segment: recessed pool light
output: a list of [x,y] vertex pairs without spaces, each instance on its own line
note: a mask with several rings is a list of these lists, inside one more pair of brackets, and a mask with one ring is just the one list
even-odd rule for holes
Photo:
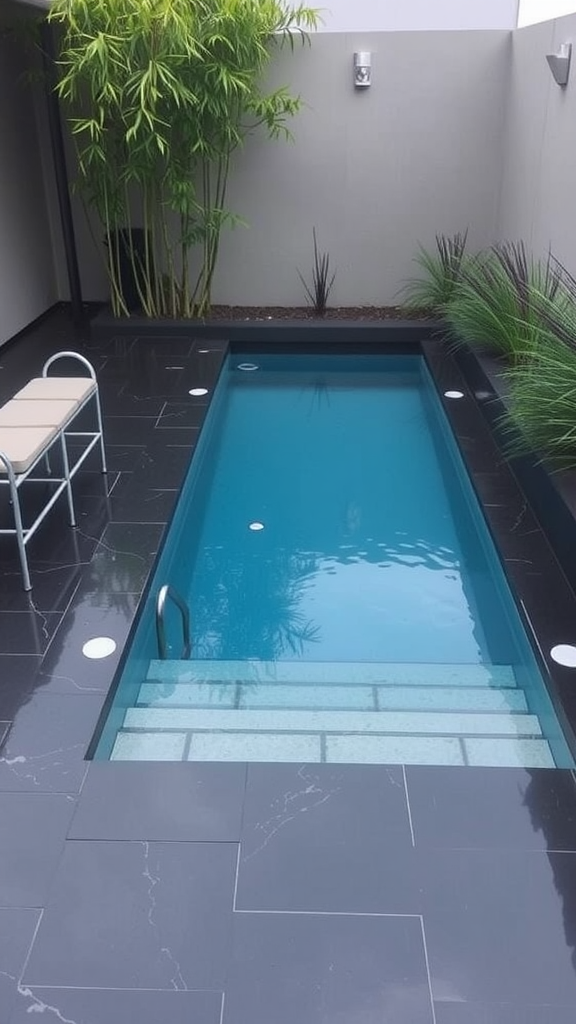
[[189,390],[189,394],[194,397],[198,397],[206,395],[208,393],[208,389],[199,387],[197,388],[193,388]]
[[253,522],[249,524],[249,529],[254,532],[256,532],[260,531],[264,529],[264,525],[263,523],[258,521]]
[[117,644],[112,638],[103,636],[93,638],[89,640],[83,645],[82,650],[83,655],[90,659],[101,659],[107,657],[113,653],[116,649]]
[[198,354],[208,354],[210,350],[208,349],[201,349],[196,351],[198,351]]
[[550,652],[552,659],[559,664],[566,667],[576,668],[576,646],[567,644],[561,644],[553,647]]
[[464,393],[460,391],[456,390],[449,390],[443,393],[445,397],[451,399],[459,399],[464,397]]
[[248,362],[243,362],[245,363],[238,364],[237,369],[248,372],[249,371],[254,371],[259,369],[259,366],[256,364]]

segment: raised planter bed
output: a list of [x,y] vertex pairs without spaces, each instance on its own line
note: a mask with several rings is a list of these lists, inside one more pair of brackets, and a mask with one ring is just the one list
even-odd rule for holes
[[[509,464],[544,531],[551,547],[572,589],[576,592],[576,471],[553,472],[534,454],[511,458]],[[453,356],[461,368],[478,403],[493,432],[498,445],[505,449],[505,439],[501,421],[505,410],[505,394],[497,379],[501,365],[493,356],[478,354],[466,347],[455,349]]]
[[[120,318],[114,317],[109,309],[101,310],[91,322],[91,336],[99,340],[125,335],[140,337],[161,336],[169,337],[192,336],[213,340],[218,339],[238,343],[262,342],[268,344],[284,343],[288,340],[304,345],[315,343],[335,345],[357,343],[406,346],[415,345],[442,332],[443,325],[440,321],[420,316],[408,317],[396,307],[367,307],[330,309],[324,317],[315,316],[307,308],[215,307],[211,318],[186,320],[153,319],[138,315]],[[299,338],[293,337],[296,329]]]

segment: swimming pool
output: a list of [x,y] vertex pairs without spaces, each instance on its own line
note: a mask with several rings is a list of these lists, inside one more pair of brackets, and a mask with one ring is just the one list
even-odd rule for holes
[[[422,356],[245,355],[228,357],[159,562],[96,756],[117,759],[254,760],[548,766],[573,764],[488,530]],[[191,650],[184,653],[179,611],[169,602],[166,609],[167,657],[159,657],[154,605],[161,585],[169,584],[191,611]]]

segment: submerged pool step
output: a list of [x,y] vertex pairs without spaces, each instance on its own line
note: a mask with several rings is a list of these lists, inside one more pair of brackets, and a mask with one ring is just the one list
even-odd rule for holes
[[374,686],[316,685],[299,685],[201,682],[197,683],[145,683],[141,686],[137,701],[137,707],[202,708],[225,709],[262,709],[392,711],[488,712],[528,712],[525,694],[519,689],[503,689],[475,687]]
[[512,666],[507,665],[398,663],[400,664],[361,662],[355,663],[307,662],[223,661],[205,660],[151,660],[146,681],[178,684],[214,682],[219,683],[255,683],[331,685],[368,685],[415,686],[515,688],[517,683]]
[[137,709],[130,714],[129,722],[118,732],[111,756],[112,760],[154,760],[304,762],[490,766],[536,768],[554,768],[554,761],[548,742],[540,737],[515,736],[427,735],[407,735],[379,733],[323,733],[313,732],[241,731],[246,722],[239,720],[237,729],[205,731],[196,723],[196,728],[188,729],[189,722],[181,722],[178,728],[166,728],[166,718],[159,729],[157,720],[151,719],[149,710],[145,720],[139,717]]
[[147,707],[137,707],[126,710],[124,728],[204,731],[318,733],[370,733],[438,735],[462,736],[466,735],[539,737],[543,735],[537,715],[512,713],[399,711],[383,712],[347,710],[307,710],[303,711],[281,708],[265,711],[261,710]]
[[152,661],[145,681],[141,685],[136,706],[128,709],[111,754],[113,760],[270,761],[397,764],[494,765],[531,768],[555,766],[553,757],[536,715],[530,714],[523,690],[518,687],[512,666],[292,662],[278,663],[235,661],[165,661]]

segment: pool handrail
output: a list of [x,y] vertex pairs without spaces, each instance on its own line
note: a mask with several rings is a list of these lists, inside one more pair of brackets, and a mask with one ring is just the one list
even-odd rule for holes
[[181,614],[183,639],[184,643],[181,655],[181,660],[189,659],[191,647],[190,626],[190,614],[189,609],[181,595],[171,585],[165,584],[159,589],[156,601],[156,629],[158,645],[159,658],[164,661],[169,657],[164,618],[166,605],[169,599],[177,606]]

